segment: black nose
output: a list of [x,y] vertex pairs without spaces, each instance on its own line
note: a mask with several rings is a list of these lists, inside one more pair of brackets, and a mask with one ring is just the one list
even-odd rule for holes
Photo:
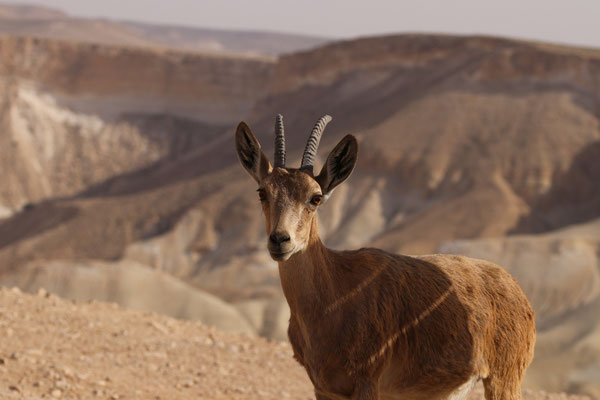
[[290,240],[289,234],[280,232],[275,232],[269,236],[269,239],[272,244],[279,245]]

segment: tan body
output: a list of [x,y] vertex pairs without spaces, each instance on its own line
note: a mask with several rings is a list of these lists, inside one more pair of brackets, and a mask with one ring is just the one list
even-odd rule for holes
[[515,400],[521,398],[520,383],[533,355],[535,328],[533,310],[517,283],[506,271],[490,262],[451,255],[436,255],[413,257],[392,254],[376,249],[362,249],[354,251],[334,251],[326,248],[319,239],[316,210],[322,198],[349,176],[356,161],[356,140],[348,136],[331,152],[321,173],[315,177],[311,170],[271,167],[247,126],[240,124],[236,138],[241,162],[258,183],[269,238],[268,247],[273,258],[278,261],[282,287],[291,310],[289,334],[295,357],[305,368],[313,384],[318,399],[464,399],[475,381],[483,379],[486,400]]
[[359,398],[359,391],[374,391],[373,398],[420,399],[444,399],[473,379],[484,379],[488,399],[517,399],[522,377],[532,358],[535,339],[534,314],[519,286],[506,271],[489,262],[450,255],[432,255],[417,258],[390,254],[377,249],[337,252],[325,248],[317,238],[304,253],[292,257],[279,265],[283,289],[291,309],[289,336],[297,359],[306,369],[318,395],[323,398]]

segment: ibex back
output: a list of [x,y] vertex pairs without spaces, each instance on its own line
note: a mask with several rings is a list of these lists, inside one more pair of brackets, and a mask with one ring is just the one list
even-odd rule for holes
[[328,115],[319,120],[311,133],[299,169],[285,167],[285,146],[282,117],[277,115],[274,166],[269,161],[246,123],[239,123],[236,134],[236,149],[242,165],[257,182],[259,195],[266,221],[267,247],[273,259],[278,261],[282,287],[291,310],[288,334],[296,358],[305,368],[314,386],[317,399],[464,399],[475,382],[483,380],[487,400],[515,400],[521,398],[520,386],[524,373],[532,358],[535,339],[534,312],[517,283],[505,270],[490,262],[453,255],[434,255],[414,257],[393,254],[371,248],[349,251],[336,251],[326,248],[319,239],[316,211],[336,187],[350,176],[357,159],[357,141],[351,134],[343,138],[331,152],[319,174],[313,175],[314,158],[322,132],[331,119]]

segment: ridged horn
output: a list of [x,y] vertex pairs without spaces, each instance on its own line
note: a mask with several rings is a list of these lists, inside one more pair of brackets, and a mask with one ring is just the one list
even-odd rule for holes
[[325,115],[318,120],[313,128],[311,133],[308,139],[307,144],[304,151],[301,164],[301,169],[306,169],[312,172],[313,169],[315,156],[318,148],[321,136],[326,126],[332,119],[332,117],[328,115]]
[[281,114],[277,114],[276,118],[275,129],[275,146],[274,163],[274,167],[285,168],[286,157],[285,142],[284,132],[283,117]]

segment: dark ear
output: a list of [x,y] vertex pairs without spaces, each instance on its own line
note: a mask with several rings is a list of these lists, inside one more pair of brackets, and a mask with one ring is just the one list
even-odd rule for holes
[[237,128],[235,138],[236,150],[241,164],[254,179],[259,182],[272,171],[271,165],[267,158],[262,151],[259,143],[245,122],[240,122]]
[[347,135],[342,139],[330,153],[327,158],[326,162],[316,179],[319,184],[324,195],[328,194],[338,185],[348,178],[351,174],[355,166],[357,159],[357,154],[358,146],[356,138],[351,135]]

